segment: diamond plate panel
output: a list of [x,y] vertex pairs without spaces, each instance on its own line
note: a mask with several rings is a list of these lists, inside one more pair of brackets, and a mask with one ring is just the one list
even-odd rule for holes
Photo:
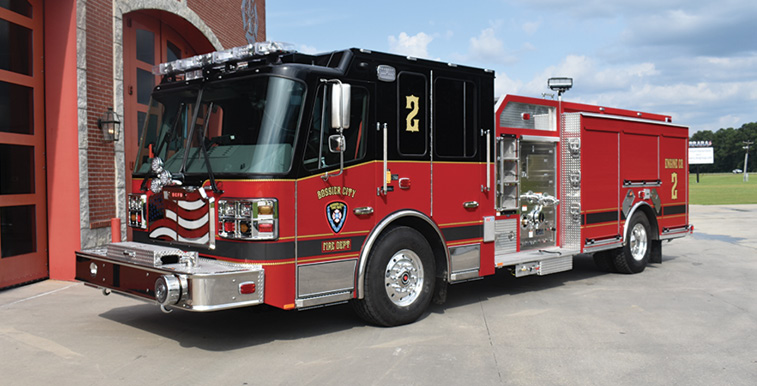
[[562,115],[561,152],[561,216],[562,220],[561,235],[562,248],[579,250],[581,241],[581,138],[580,134],[581,124],[581,116],[578,112]]

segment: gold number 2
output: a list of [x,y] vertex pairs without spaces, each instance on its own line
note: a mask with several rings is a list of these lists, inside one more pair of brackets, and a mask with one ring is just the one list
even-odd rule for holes
[[406,97],[406,109],[411,109],[406,118],[406,131],[411,132],[419,132],[419,119],[415,119],[418,113],[419,109],[419,97],[411,95]]
[[676,200],[678,197],[677,185],[678,183],[678,177],[676,172],[673,172],[671,175],[672,184],[673,182],[671,194],[671,199]]

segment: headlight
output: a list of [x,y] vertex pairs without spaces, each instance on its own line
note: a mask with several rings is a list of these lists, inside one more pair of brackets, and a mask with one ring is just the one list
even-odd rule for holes
[[276,199],[229,199],[229,200],[218,200],[218,215],[219,221],[218,232],[220,237],[231,239],[252,240],[275,240],[278,236],[278,203]]

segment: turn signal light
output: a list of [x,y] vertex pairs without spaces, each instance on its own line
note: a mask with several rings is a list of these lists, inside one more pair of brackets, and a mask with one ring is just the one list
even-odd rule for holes
[[244,240],[275,240],[278,236],[278,201],[275,199],[224,199],[218,201],[218,218],[219,227],[218,235],[222,238]]

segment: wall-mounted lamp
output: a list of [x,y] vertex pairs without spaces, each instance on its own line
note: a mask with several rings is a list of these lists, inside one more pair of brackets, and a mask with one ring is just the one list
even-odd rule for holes
[[118,141],[120,134],[120,128],[121,122],[117,113],[109,106],[107,110],[98,120],[98,127],[102,130],[104,139],[107,142],[111,141],[114,142]]

